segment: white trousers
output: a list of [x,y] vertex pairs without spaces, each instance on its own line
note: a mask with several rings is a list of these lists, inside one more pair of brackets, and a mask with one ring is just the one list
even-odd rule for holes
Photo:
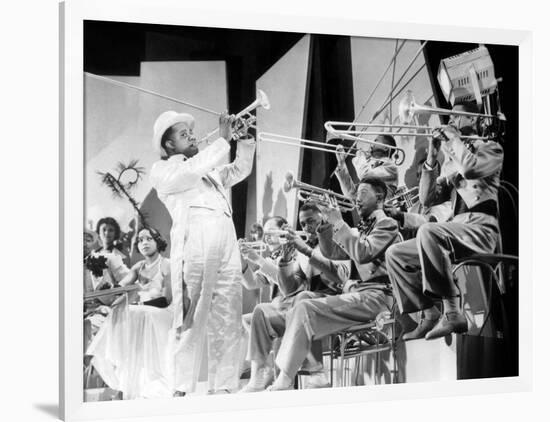
[[[238,388],[240,355],[242,336],[242,298],[240,254],[232,219],[224,213],[201,208],[190,210],[185,238],[185,245],[183,249],[183,275],[191,302],[190,310],[184,320],[185,330],[179,340],[174,340],[174,389],[188,393],[195,392],[203,357],[208,357],[208,390],[228,389],[232,390]],[[181,265],[179,260],[172,263],[172,269],[181,273]],[[174,277],[177,273],[172,275],[174,294],[181,295],[182,289],[174,285]],[[181,298],[174,297],[174,304],[181,307]],[[183,315],[177,308],[174,315]]]

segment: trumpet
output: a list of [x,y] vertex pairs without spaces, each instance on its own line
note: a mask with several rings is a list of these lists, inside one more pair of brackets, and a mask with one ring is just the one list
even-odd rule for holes
[[299,199],[304,202],[312,201],[325,206],[331,206],[332,204],[331,199],[335,201],[338,207],[342,211],[351,211],[356,208],[356,203],[351,199],[343,195],[335,193],[335,192],[297,181],[292,173],[288,172],[285,177],[285,181],[283,187],[284,192],[288,192],[292,189],[297,189],[297,195]]
[[267,244],[265,242],[261,241],[245,241],[244,239],[240,239],[238,242],[239,246],[243,246],[254,250],[257,252],[263,252],[268,249],[267,248]]
[[[364,136],[376,136],[380,135],[401,136],[410,136],[410,134],[397,132],[379,131],[369,131],[357,129],[361,127],[367,129],[373,127],[383,128],[388,127],[392,127],[392,125],[373,124],[353,122],[327,121],[324,126],[328,133],[336,137],[343,139],[348,139],[357,142],[367,143],[372,146],[376,146],[387,149],[394,150],[396,165],[400,165],[404,162],[405,156],[405,150],[396,146],[388,145],[368,139],[365,139]],[[339,127],[347,127],[345,128],[337,128]],[[357,127],[354,129],[350,129],[353,127]]]
[[405,186],[397,188],[396,194],[391,198],[386,200],[383,204],[387,207],[394,207],[405,208],[405,210],[409,210],[411,208],[415,205],[419,198],[419,188],[416,186],[409,189]]
[[[267,110],[271,108],[268,96],[262,90],[258,89],[256,99],[245,108],[235,115],[235,121],[233,125],[233,131],[232,140],[236,140],[245,135],[249,128],[255,128],[256,118],[251,112],[260,107]],[[208,133],[197,143],[201,143],[205,142],[214,135],[219,132],[219,128],[218,128]]]

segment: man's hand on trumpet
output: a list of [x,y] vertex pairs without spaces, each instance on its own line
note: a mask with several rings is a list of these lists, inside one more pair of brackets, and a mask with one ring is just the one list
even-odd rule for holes
[[244,258],[251,262],[255,264],[259,264],[259,261],[260,263],[262,257],[258,254],[256,250],[246,245],[244,239],[240,239],[238,242],[239,247],[240,251]]
[[311,247],[307,245],[303,238],[298,234],[291,228],[285,225],[284,230],[288,231],[285,237],[287,242],[284,246],[289,245],[301,253],[307,256],[311,256],[312,251]]
[[229,142],[232,138],[232,127],[235,120],[235,115],[230,115],[226,112],[220,113],[219,122],[219,135],[225,139]]
[[327,222],[333,225],[339,224],[340,221],[343,221],[342,213],[335,198],[328,195],[326,195],[325,198],[327,204],[329,204],[328,206],[324,205],[319,205],[320,208]]

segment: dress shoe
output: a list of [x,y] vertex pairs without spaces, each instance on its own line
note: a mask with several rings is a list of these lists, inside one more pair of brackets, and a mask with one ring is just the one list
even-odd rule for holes
[[330,388],[330,382],[327,377],[324,371],[320,371],[316,372],[310,374],[307,381],[305,385],[305,389]]
[[258,370],[256,376],[252,376],[250,380],[238,393],[247,393],[265,391],[267,386],[273,381],[273,368],[263,368]]
[[463,333],[468,331],[468,325],[467,321],[465,317],[462,313],[453,311],[444,314],[440,319],[438,323],[432,330],[427,333],[425,337],[427,340],[434,339],[446,336],[452,333]]
[[409,340],[424,338],[428,332],[434,328],[437,324],[438,320],[436,319],[428,319],[422,318],[415,329],[402,335],[402,338],[404,341]]

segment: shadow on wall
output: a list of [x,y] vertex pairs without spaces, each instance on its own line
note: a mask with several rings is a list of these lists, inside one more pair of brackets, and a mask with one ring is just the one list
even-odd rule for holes
[[264,222],[270,214],[273,207],[273,181],[272,172],[270,171],[266,176],[264,184],[262,203],[262,214]]
[[276,200],[273,204],[273,195],[274,191],[273,186],[273,178],[271,170],[266,176],[264,184],[262,203],[262,208],[263,224],[270,216],[280,216],[286,219],[288,215],[288,206],[286,198],[281,188],[278,191]]

